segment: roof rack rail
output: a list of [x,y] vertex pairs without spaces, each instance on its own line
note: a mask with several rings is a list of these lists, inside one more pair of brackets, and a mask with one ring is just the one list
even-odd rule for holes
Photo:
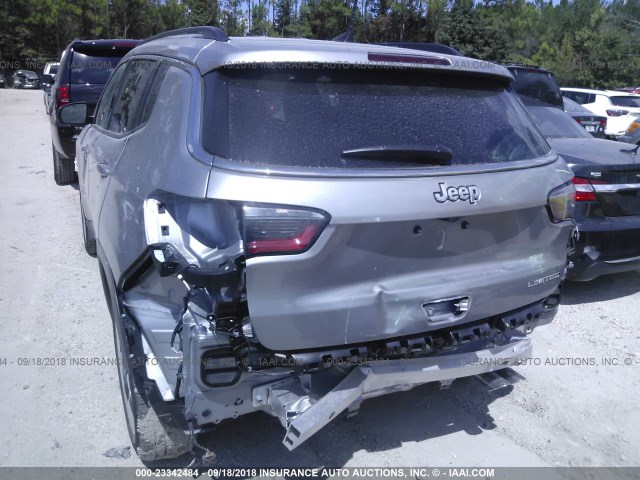
[[141,45],[157,39],[175,36],[188,35],[201,35],[203,39],[208,39],[223,42],[228,42],[229,38],[223,30],[217,27],[209,26],[198,26],[194,27],[187,27],[163,32],[147,38],[141,42]]

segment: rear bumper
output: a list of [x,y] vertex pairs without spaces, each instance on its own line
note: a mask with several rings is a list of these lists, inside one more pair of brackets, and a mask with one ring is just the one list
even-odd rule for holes
[[38,84],[19,84],[15,86],[14,87],[14,88],[19,89],[34,89],[32,90],[40,89],[40,85]]
[[575,281],[590,281],[602,275],[618,273],[629,271],[640,270],[640,219],[629,217],[620,217],[620,227],[634,225],[638,228],[623,228],[611,230],[593,231],[587,231],[581,230],[579,242],[575,251],[571,256],[567,275],[567,279]]
[[[530,338],[522,337],[512,342],[496,347],[469,353],[401,360],[392,360],[369,363],[355,368],[333,389],[318,401],[302,413],[296,416],[289,423],[283,443],[289,450],[293,450],[327,424],[341,412],[365,399],[397,391],[407,390],[417,385],[431,382],[448,380],[485,373],[515,365],[531,356],[532,347]],[[264,391],[264,387],[254,389],[254,402],[257,397],[264,398],[260,393]]]
[[410,389],[418,385],[433,382],[449,382],[455,379],[482,374],[516,365],[531,356],[532,348],[531,340],[525,335],[535,327],[551,322],[557,312],[557,304],[544,309],[533,321],[520,328],[510,329],[487,340],[478,339],[451,351],[434,355],[393,359],[371,360],[357,365],[334,387],[315,401],[313,397],[301,389],[301,382],[294,378],[281,379],[272,383],[255,386],[252,390],[252,405],[278,418],[286,430],[283,444],[291,451],[305,441],[345,410],[355,410],[364,399]]
[[621,259],[605,261],[581,261],[569,270],[567,278],[573,281],[590,281],[602,275],[620,273],[631,271],[640,271],[640,256],[635,257]]

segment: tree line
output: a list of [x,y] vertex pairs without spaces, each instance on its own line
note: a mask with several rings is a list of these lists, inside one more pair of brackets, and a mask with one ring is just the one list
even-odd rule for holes
[[541,0],[208,0],[0,0],[0,69],[9,70],[12,65],[37,64],[59,58],[66,45],[75,38],[145,38],[159,32],[193,25],[213,25],[221,27],[231,36],[248,35],[331,39],[351,28],[356,41],[365,43],[388,42],[437,42],[452,46],[465,55],[485,60],[508,61],[539,65],[553,71],[562,85],[602,88],[612,88],[640,84],[640,0],[562,0],[554,2]]

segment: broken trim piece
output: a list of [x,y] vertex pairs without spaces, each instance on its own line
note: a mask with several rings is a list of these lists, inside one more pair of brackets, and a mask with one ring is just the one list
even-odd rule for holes
[[469,353],[400,360],[392,360],[369,363],[355,368],[332,390],[306,410],[289,421],[287,431],[283,443],[289,450],[295,449],[351,405],[367,398],[384,394],[401,386],[409,388],[418,384],[476,375],[504,368],[513,365],[531,356],[532,347],[530,338],[523,338],[515,342],[489,349]]
[[142,340],[143,350],[147,358],[145,366],[146,366],[146,374],[149,379],[155,381],[163,400],[167,402],[176,400],[171,388],[163,373],[161,368],[147,340],[141,331],[140,334]]

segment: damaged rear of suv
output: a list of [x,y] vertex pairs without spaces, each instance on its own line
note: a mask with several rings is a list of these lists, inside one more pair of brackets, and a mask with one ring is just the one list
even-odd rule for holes
[[[389,47],[318,41],[228,37],[216,28],[202,27],[161,34],[142,43],[123,59],[104,92],[93,121],[78,140],[83,155],[78,161],[86,250],[97,255],[113,322],[125,411],[132,442],[143,461],[176,456],[192,448],[204,462],[212,457],[198,446],[195,435],[210,426],[260,409],[278,418],[285,430],[284,447],[294,449],[345,410],[354,410],[363,399],[434,381],[444,381],[504,368],[531,355],[530,331],[555,317],[571,234],[574,189],[568,168],[547,145],[510,88],[511,76],[505,69],[456,57]],[[64,108],[82,113],[82,104]],[[474,111],[474,128],[466,121]]]

